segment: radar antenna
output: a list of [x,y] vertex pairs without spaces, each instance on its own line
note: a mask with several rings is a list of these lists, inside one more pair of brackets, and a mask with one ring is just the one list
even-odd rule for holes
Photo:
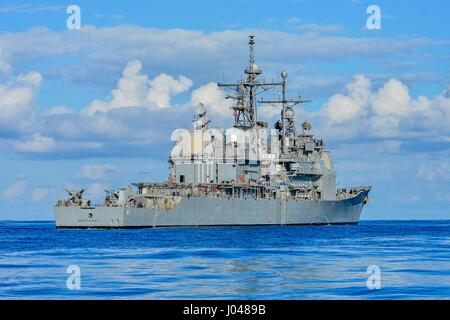
[[[255,62],[254,55],[254,47],[255,41],[253,35],[249,35],[249,65],[245,72],[247,76],[246,79],[234,84],[217,83],[219,87],[229,88],[235,91],[236,96],[231,94],[226,97],[228,99],[233,99],[237,101],[232,108],[235,122],[234,127],[245,129],[250,129],[256,127],[257,117],[257,105],[256,96],[259,94],[277,86],[281,86],[283,83],[268,83],[257,81],[257,77],[263,72]],[[258,88],[263,89],[257,92]]]
[[196,109],[195,114],[193,121],[195,131],[196,130],[207,130],[210,122],[205,106],[201,103],[200,102]]
[[260,100],[259,103],[266,104],[277,105],[281,105],[281,123],[279,123],[279,129],[281,130],[282,142],[282,151],[286,153],[286,147],[285,138],[292,137],[296,136],[295,113],[293,107],[298,104],[311,102],[311,100],[305,100],[300,96],[294,99],[286,97],[286,79],[288,75],[287,71],[283,70],[281,73],[282,81],[282,96],[281,100]]

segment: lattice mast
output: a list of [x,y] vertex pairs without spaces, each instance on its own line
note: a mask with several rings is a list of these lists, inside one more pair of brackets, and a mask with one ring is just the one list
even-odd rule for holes
[[[257,117],[257,103],[269,104],[279,106],[281,105],[281,115],[280,126],[282,138],[281,146],[282,152],[286,152],[286,138],[296,136],[295,113],[293,107],[298,104],[312,101],[306,100],[300,96],[294,99],[286,97],[286,81],[288,74],[286,70],[281,71],[282,82],[267,83],[263,81],[258,81],[257,77],[262,74],[262,71],[255,62],[254,51],[255,40],[253,35],[251,35],[248,42],[249,48],[249,66],[245,71],[246,79],[235,84],[218,83],[218,87],[223,87],[231,89],[235,91],[237,95],[227,95],[227,98],[236,100],[236,104],[232,106],[235,122],[234,127],[244,129],[250,129],[256,127]],[[282,100],[263,100],[257,101],[256,96],[268,90],[280,86],[282,89]]]
[[286,138],[293,137],[297,135],[296,131],[295,116],[295,112],[293,108],[295,105],[303,103],[311,102],[311,100],[305,100],[300,96],[297,98],[286,98],[286,81],[288,74],[286,70],[281,71],[282,83],[281,82],[282,89],[282,96],[281,100],[262,100],[258,102],[264,104],[269,104],[277,106],[281,105],[281,118],[280,127],[281,131],[282,141],[281,147],[283,152],[286,152]]
[[[253,34],[249,38],[249,66],[245,71],[246,79],[235,84],[218,83],[219,87],[229,88],[235,91],[237,95],[228,95],[227,98],[236,100],[236,104],[232,107],[235,121],[234,127],[244,129],[250,129],[256,127],[257,117],[257,105],[256,96],[261,93],[270,89],[276,86],[281,86],[283,83],[267,83],[258,81],[257,78],[263,72],[255,62],[254,53],[254,46],[255,42]],[[257,92],[258,88],[263,89],[259,92]]]

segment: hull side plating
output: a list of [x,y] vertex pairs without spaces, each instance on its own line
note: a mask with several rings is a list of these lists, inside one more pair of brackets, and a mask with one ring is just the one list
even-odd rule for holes
[[329,201],[313,201],[291,200],[287,201],[283,199],[270,200],[211,198],[183,198],[175,208],[168,210],[154,210],[146,208],[118,207],[95,207],[89,208],[73,207],[55,207],[55,213],[56,227],[61,228],[128,228],[151,227],[190,226],[257,225],[303,225],[326,224],[354,224],[358,223],[368,191],[359,193],[355,197],[343,200]]

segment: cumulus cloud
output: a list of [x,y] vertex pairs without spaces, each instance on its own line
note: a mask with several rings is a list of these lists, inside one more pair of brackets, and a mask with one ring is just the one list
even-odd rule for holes
[[423,111],[431,107],[431,103],[425,96],[420,96],[414,101],[410,96],[408,87],[398,80],[394,79],[390,79],[378,92],[373,98],[372,102],[373,110],[377,115],[384,115],[391,114],[401,116],[414,112]]
[[[33,72],[18,76],[0,88],[4,90],[7,98],[0,100],[1,111],[5,119],[13,114],[26,124],[25,129],[15,129],[19,136],[10,141],[10,145],[14,151],[24,153],[47,153],[54,152],[73,156],[86,154],[109,155],[121,154],[125,151],[142,153],[144,149],[150,154],[152,150],[165,151],[158,156],[165,156],[170,144],[169,140],[170,132],[177,128],[189,126],[192,116],[193,106],[202,103],[221,119],[230,119],[232,101],[225,99],[226,95],[215,83],[208,83],[193,90],[188,101],[172,107],[172,98],[176,95],[187,91],[193,86],[193,81],[183,76],[173,77],[164,72],[152,79],[142,72],[142,63],[138,60],[131,60],[125,67],[115,89],[112,90],[108,100],[95,100],[81,112],[65,107],[57,106],[44,113],[33,112],[23,113],[31,110],[37,89],[43,80],[39,73]],[[412,97],[407,86],[399,79],[390,79],[377,89],[373,88],[372,80],[363,75],[356,75],[353,80],[346,85],[344,92],[333,95],[318,112],[301,114],[311,120],[320,133],[329,139],[342,140],[364,137],[391,139],[422,136],[437,140],[448,137],[448,128],[450,121],[450,88],[446,87],[442,93],[433,98],[422,96]],[[260,115],[269,115],[266,111],[261,109]],[[16,94],[15,90],[22,90]]]
[[127,64],[115,89],[111,91],[111,97],[107,101],[95,100],[81,112],[64,106],[56,106],[45,112],[41,112],[33,106],[37,91],[43,79],[39,73],[33,72],[18,76],[0,86],[0,130],[6,138],[2,140],[2,146],[9,146],[14,152],[35,154],[63,153],[74,156],[81,151],[80,156],[86,152],[108,150],[121,153],[124,148],[139,150],[162,142],[161,135],[169,137],[171,131],[185,123],[187,119],[184,115],[190,107],[189,102],[175,107],[171,105],[172,97],[189,89],[192,85],[192,80],[182,76],[176,78],[163,73],[152,79],[141,73],[142,65],[138,60],[132,60]]
[[137,60],[133,60],[128,63],[122,73],[122,78],[118,80],[117,87],[111,93],[111,99],[108,101],[95,100],[86,110],[87,114],[91,115],[98,111],[106,111],[117,108],[126,107],[150,107],[165,108],[170,107],[172,96],[183,92],[189,89],[193,84],[191,80],[181,75],[176,79],[169,75],[165,74],[161,74],[153,79],[149,79],[147,75],[141,74],[142,66],[141,62]]
[[324,107],[325,109],[325,113],[333,123],[341,123],[350,120],[354,118],[367,107],[371,93],[371,83],[369,79],[362,75],[356,75],[353,82],[346,85],[347,95],[337,94],[331,97]]
[[26,190],[28,183],[26,179],[24,178],[19,178],[19,179],[4,190],[3,194],[3,198],[7,200],[13,200],[22,195],[23,195]]
[[214,112],[219,114],[223,116],[230,116],[232,112],[230,110],[232,103],[228,100],[224,99],[226,98],[224,91],[220,89],[216,83],[210,83],[207,84],[200,87],[192,92],[191,97],[191,104],[195,106],[201,103]]
[[431,99],[425,96],[411,97],[408,87],[398,79],[390,79],[378,90],[373,89],[370,79],[363,75],[357,75],[352,82],[346,86],[346,92],[333,95],[316,116],[325,116],[326,121],[320,120],[327,131],[333,131],[333,137],[349,138],[356,137],[401,138],[415,137],[421,135],[426,138],[433,137],[439,139],[448,137],[448,127],[450,123],[450,100],[447,95],[447,90]]
[[[217,70],[236,71],[242,61],[242,53],[247,51],[248,30],[230,30],[218,32],[206,32],[178,29],[163,30],[130,26],[102,27],[85,26],[77,32],[55,32],[45,28],[33,28],[23,32],[0,34],[1,60],[12,64],[49,59],[64,62],[60,68],[39,70],[45,75],[49,71],[53,79],[60,77],[67,81],[96,82],[112,86],[111,79],[119,79],[107,99],[95,99],[81,113],[70,108],[65,101],[59,102],[67,106],[57,106],[42,114],[32,107],[38,89],[42,81],[42,74],[32,73],[19,76],[0,86],[0,122],[3,116],[5,125],[13,123],[15,137],[7,142],[16,152],[45,154],[53,152],[73,156],[82,156],[87,153],[112,155],[145,149],[149,154],[154,147],[161,153],[163,143],[168,143],[162,137],[169,137],[172,130],[178,127],[190,125],[192,107],[201,102],[216,114],[230,119],[231,100],[225,100],[225,93],[218,89],[216,84],[206,82],[217,77]],[[342,57],[368,57],[415,49],[433,43],[428,38],[369,38],[296,33],[265,30],[251,30],[257,37],[257,58],[278,69],[279,63],[297,65],[300,59],[331,60]],[[367,97],[365,91],[370,91],[370,81],[362,76],[357,82],[347,85],[348,92],[331,98],[327,109],[328,125],[338,124],[347,127],[351,123],[353,133],[359,131],[354,119],[371,117],[372,127],[379,131],[400,127],[397,113],[383,113],[383,105]],[[198,84],[207,83],[191,92],[191,100],[172,106],[174,97],[190,90],[194,84],[192,78]],[[402,88],[392,83],[379,96],[394,99],[391,93]],[[428,100],[417,97],[416,108],[427,108]],[[67,56],[77,57],[77,65],[67,64]],[[433,105],[447,105],[447,98],[443,97],[440,101],[433,101]],[[152,79],[142,71],[142,65],[152,72]],[[437,112],[428,122],[441,121]],[[403,110],[403,101],[398,101],[397,110]],[[21,119],[15,124],[10,118]],[[306,27],[311,30],[316,27],[312,24]]]
[[77,175],[78,178],[85,179],[93,180],[98,179],[103,179],[107,177],[109,175],[116,172],[116,167],[109,164],[92,164],[88,165],[83,165],[80,171]]
[[147,99],[153,106],[153,104],[160,108],[165,108],[170,107],[171,98],[172,96],[186,91],[192,86],[193,82],[189,79],[183,76],[179,76],[178,80],[174,79],[173,77],[163,73],[156,77],[150,81],[150,87],[147,95]]
[[37,127],[47,136],[52,136],[55,142],[55,147],[49,151],[51,156],[76,157],[94,156],[106,157],[125,155],[131,156],[142,155],[157,157],[166,156],[166,151],[160,154],[161,146],[166,145],[165,149],[170,147],[170,132],[177,128],[185,127],[191,123],[193,109],[187,106],[175,106],[170,108],[124,107],[96,113],[89,115],[83,112],[45,114],[39,119],[40,123]]
[[[169,134],[177,128],[190,126],[193,109],[198,103],[203,103],[213,112],[214,125],[220,123],[221,119],[230,119],[232,101],[226,100],[224,91],[220,90],[215,83],[208,83],[192,91],[190,100],[176,106],[161,108],[147,98],[152,88],[163,88],[161,84],[152,87],[147,76],[140,73],[141,67],[139,62],[133,61],[127,65],[110,100],[102,102],[105,109],[99,112],[76,112],[64,107],[56,107],[34,119],[36,134],[25,134],[11,144],[14,150],[18,152],[40,153],[51,152],[80,157],[86,154],[108,156],[126,154],[149,154],[165,157],[170,147]],[[311,120],[316,131],[329,140],[340,141],[357,138],[362,139],[370,138],[385,139],[393,141],[418,137],[439,141],[448,138],[448,128],[450,121],[450,108],[449,87],[432,99],[424,96],[412,97],[407,86],[398,79],[390,79],[377,89],[373,87],[371,79],[363,75],[356,75],[353,80],[345,86],[345,92],[333,95],[318,112],[302,112],[301,116]],[[134,101],[142,106],[123,106],[117,101]],[[183,84],[174,89],[169,89],[165,92],[176,92],[183,89]],[[262,108],[259,115],[265,114]],[[33,83],[30,76],[28,83]]]
[[4,84],[0,84],[0,124],[11,126],[11,122],[17,120],[27,112],[30,110],[32,102],[34,101],[36,94],[42,80],[41,74],[36,72],[30,72],[24,75],[20,75]]

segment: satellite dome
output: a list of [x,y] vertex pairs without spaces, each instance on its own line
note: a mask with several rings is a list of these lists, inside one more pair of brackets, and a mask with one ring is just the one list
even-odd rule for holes
[[252,70],[255,71],[259,71],[260,69],[258,65],[254,63],[253,63],[251,67]]
[[248,67],[250,68],[245,71],[246,73],[257,74],[261,74],[262,72],[258,65],[254,63],[253,63]]

